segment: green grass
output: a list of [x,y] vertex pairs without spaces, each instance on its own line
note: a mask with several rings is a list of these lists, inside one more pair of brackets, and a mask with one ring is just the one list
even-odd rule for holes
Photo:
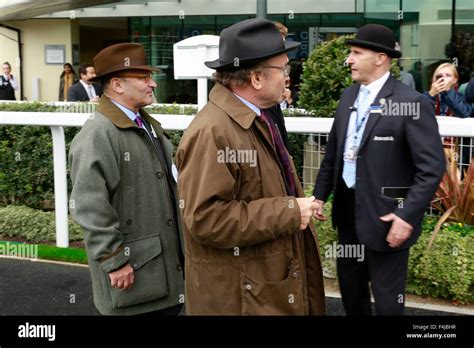
[[[49,245],[33,244],[27,244],[30,245],[37,246],[37,257],[39,259],[59,261],[84,264],[87,264],[87,258],[86,253],[84,249],[76,248],[62,248],[54,246]],[[24,245],[27,243],[22,243],[7,241],[0,241],[0,252],[5,253],[11,250],[13,244],[17,249],[19,245]],[[30,254],[36,253],[36,251],[30,251]]]

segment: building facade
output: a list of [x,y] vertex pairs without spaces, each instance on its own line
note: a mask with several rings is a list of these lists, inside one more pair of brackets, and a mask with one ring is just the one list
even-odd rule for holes
[[[129,41],[142,43],[146,48],[150,64],[161,68],[161,72],[155,76],[158,83],[156,93],[158,102],[196,103],[196,81],[173,80],[173,44],[191,36],[206,34],[219,35],[221,30],[240,20],[256,17],[256,0],[228,1],[224,0],[131,1],[122,2],[50,13],[20,21],[1,21],[9,28],[0,27],[0,60],[13,62],[14,73],[21,76],[24,99],[57,100],[59,81],[63,62],[71,62],[76,69],[80,63],[91,62],[96,53],[110,44]],[[441,62],[452,61],[458,66],[462,82],[468,79],[474,68],[474,0],[319,0],[267,0],[267,19],[282,22],[289,30],[288,39],[303,42],[299,50],[290,56],[296,62],[304,60],[314,48],[323,42],[339,35],[354,33],[358,27],[367,23],[379,23],[387,26],[395,32],[403,53],[400,63],[404,70],[411,72],[419,84],[419,90],[427,90],[432,70]],[[58,48],[54,57],[54,47]]]

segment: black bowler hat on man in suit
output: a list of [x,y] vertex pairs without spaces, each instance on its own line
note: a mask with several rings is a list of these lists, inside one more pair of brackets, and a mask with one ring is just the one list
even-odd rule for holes
[[355,38],[346,40],[346,44],[369,49],[378,52],[382,52],[393,58],[400,58],[403,54],[398,50],[396,48],[396,41],[393,32],[388,28],[382,25],[376,24],[366,24],[358,29]]
[[219,58],[213,61],[204,62],[207,67],[221,71],[236,70],[253,66],[259,62],[287,52],[297,48],[301,43],[293,41],[284,41],[279,31],[273,22],[262,19],[249,19],[237,23],[225,29],[221,33],[219,43]]

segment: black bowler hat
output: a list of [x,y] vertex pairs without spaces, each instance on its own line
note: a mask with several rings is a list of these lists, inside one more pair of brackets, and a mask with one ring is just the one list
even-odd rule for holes
[[204,62],[206,66],[219,71],[232,70],[236,70],[247,67],[253,66],[260,61],[285,53],[298,47],[301,43],[292,41],[285,41],[273,22],[262,19],[249,19],[237,23],[221,31],[219,43],[219,58],[213,61]]
[[395,38],[391,30],[386,27],[382,25],[374,24],[367,24],[359,28],[356,35],[355,39],[350,39],[346,40],[346,44],[359,47],[366,48],[372,50],[376,52],[382,52],[393,58],[399,58],[403,55],[400,50],[395,49],[396,45]]

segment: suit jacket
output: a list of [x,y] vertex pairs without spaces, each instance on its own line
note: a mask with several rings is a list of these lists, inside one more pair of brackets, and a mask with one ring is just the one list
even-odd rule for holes
[[[421,224],[424,213],[430,202],[445,170],[446,163],[433,107],[425,97],[390,76],[375,99],[374,104],[380,104],[382,97],[386,101],[383,115],[371,112],[361,142],[357,161],[355,199],[356,231],[359,241],[370,249],[380,251],[392,251],[385,239],[391,224],[381,221],[379,217],[392,212],[412,225],[414,229],[410,237],[400,248],[407,248],[415,243],[421,232]],[[326,153],[318,176],[313,194],[318,199],[326,201],[331,192],[335,191],[332,216],[334,226],[338,225],[344,217],[344,212],[338,211],[338,198],[336,188],[339,180],[342,180],[343,156],[346,134],[352,106],[358,94],[360,84],[355,84],[343,91],[326,147]],[[396,110],[400,116],[394,115]],[[412,107],[411,113],[408,106]]]
[[[86,90],[82,84],[78,81],[68,89],[68,96],[67,100],[70,101],[89,101],[90,99]],[[101,85],[97,83],[93,83],[94,88],[96,93],[96,95],[100,97],[102,94],[102,89]]]

